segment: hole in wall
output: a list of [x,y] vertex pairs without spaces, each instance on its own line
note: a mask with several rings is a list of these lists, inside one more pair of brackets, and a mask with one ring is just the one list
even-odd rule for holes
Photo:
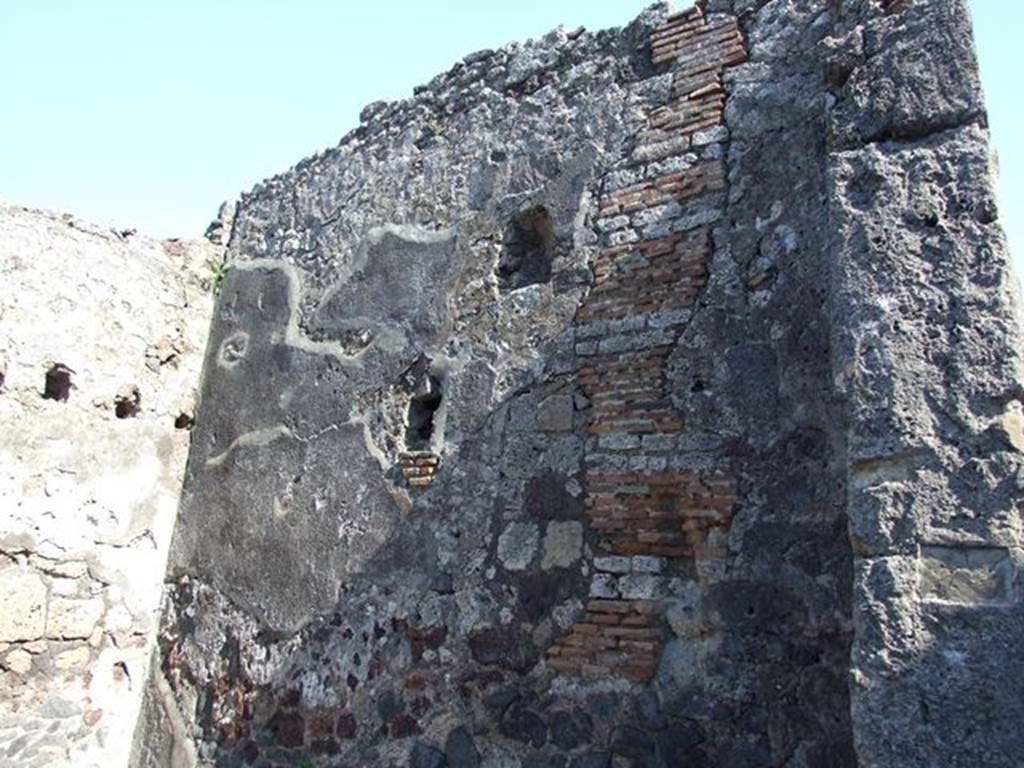
[[72,379],[74,371],[65,365],[57,362],[47,372],[45,376],[43,398],[63,402],[67,401],[73,384]]
[[115,683],[123,682],[127,682],[130,690],[131,684],[131,676],[127,664],[121,660],[117,660],[112,666],[112,678]]
[[545,282],[550,279],[555,239],[553,226],[548,210],[541,205],[526,210],[516,215],[506,229],[502,251],[497,269],[498,287],[503,290],[513,290],[533,284]]
[[141,410],[141,396],[137,387],[133,387],[114,398],[114,406],[115,416],[119,419],[135,418]]
[[428,375],[420,392],[414,395],[410,401],[408,410],[405,443],[407,450],[414,451],[429,451],[433,442],[435,427],[435,415],[443,402],[440,379],[433,375]]
[[994,200],[983,200],[976,205],[974,209],[974,216],[977,221],[985,226],[993,223],[998,220],[998,211]]
[[174,425],[175,429],[184,430],[189,430],[193,427],[195,422],[194,418],[190,413],[182,412],[175,418]]

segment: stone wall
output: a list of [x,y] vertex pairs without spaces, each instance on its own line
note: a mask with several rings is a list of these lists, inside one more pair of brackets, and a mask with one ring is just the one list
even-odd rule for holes
[[826,156],[829,94],[816,44],[834,28],[828,12],[780,5],[738,14],[721,2],[675,14],[657,6],[625,29],[593,34],[558,31],[540,41],[472,55],[404,102],[368,106],[361,127],[334,148],[261,185],[239,202],[229,251],[232,268],[213,324],[201,405],[172,555],[161,645],[137,756],[141,765],[676,766],[840,766],[856,764],[847,680],[853,629],[853,558],[847,534],[844,412],[832,377]]
[[207,278],[220,251],[209,244],[153,241],[130,233],[97,228],[71,217],[2,204],[0,208],[0,644],[0,764],[15,766],[126,766],[152,649],[163,573],[182,480],[212,302]]
[[[961,0],[711,0],[679,12],[656,5],[620,31],[557,30],[541,40],[473,54],[401,102],[370,104],[353,134],[225,207],[209,235],[226,246],[230,266],[212,317],[197,411],[193,402],[214,247],[150,241],[7,207],[1,222],[5,273],[0,405],[13,429],[0,445],[2,498],[15,505],[0,529],[4,686],[0,757],[16,764],[171,766],[374,766],[526,768],[1016,766],[1021,748],[1021,489],[1024,416],[1019,320],[993,197],[985,120],[966,9]],[[152,612],[193,420],[153,662],[147,674]],[[145,689],[132,757],[125,749]]]
[[855,619],[857,630],[852,659],[852,700],[857,748],[863,765],[908,768],[943,766],[1010,766],[1020,763],[1023,672],[1017,654],[1024,641],[1021,582],[1022,546],[1022,344],[1019,305],[994,201],[993,169],[966,4],[951,2],[893,4],[893,14],[865,18],[855,10],[843,17],[830,54],[846,83],[833,110],[828,165],[833,273],[831,302],[834,373],[847,413],[847,505],[855,564]]

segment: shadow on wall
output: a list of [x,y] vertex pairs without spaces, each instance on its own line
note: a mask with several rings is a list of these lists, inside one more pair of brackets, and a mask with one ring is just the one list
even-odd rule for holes
[[[219,766],[368,765],[460,766],[524,756],[529,766],[609,766],[614,755],[653,765],[767,765],[798,748],[826,766],[851,765],[845,671],[849,638],[808,635],[811,606],[782,578],[700,567],[677,520],[690,520],[700,542],[731,501],[714,475],[680,469],[613,478],[585,461],[602,441],[585,433],[598,416],[572,365],[551,353],[539,381],[492,402],[469,398],[472,366],[447,377],[413,344],[394,362],[373,344],[359,353],[358,367],[331,342],[301,339],[294,334],[295,286],[285,267],[257,263],[231,272],[209,348],[204,393],[174,547],[171,586],[161,634],[161,677],[169,681],[176,704],[152,686],[141,738],[142,765],[166,765],[176,737],[167,733],[166,712],[177,707],[200,728],[199,755]],[[848,563],[821,558],[845,537],[844,524],[806,541],[809,527],[766,522],[749,532],[744,557],[776,571],[780,564],[849,582]],[[389,423],[386,404],[373,413],[400,436],[394,449],[441,453],[427,483],[406,483],[409,469],[385,460],[366,412],[355,414],[353,404],[384,376],[400,381],[406,394]],[[774,481],[788,488],[824,473],[822,436],[808,433],[780,443],[794,474]],[[770,475],[779,457],[714,447],[681,460],[742,475]],[[630,504],[639,499],[644,524],[608,528],[595,504]],[[463,408],[459,445],[444,444],[437,415]],[[678,449],[662,441],[653,451],[666,457]],[[428,331],[446,322],[427,313]],[[643,457],[639,443],[621,449]],[[491,393],[492,377],[478,385]]]

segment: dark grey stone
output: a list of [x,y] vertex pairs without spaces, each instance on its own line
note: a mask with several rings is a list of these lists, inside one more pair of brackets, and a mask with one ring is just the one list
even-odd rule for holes
[[611,750],[613,754],[630,758],[642,765],[651,765],[655,764],[656,743],[652,738],[642,731],[632,726],[624,726],[616,729],[612,737]]
[[552,756],[543,758],[528,758],[523,761],[522,768],[566,768],[566,758],[559,756]]
[[433,746],[418,741],[413,747],[410,753],[409,764],[410,768],[443,768],[447,765],[445,753]]
[[591,717],[585,712],[579,709],[574,709],[570,711],[557,711],[551,714],[549,721],[551,739],[556,745],[565,750],[570,750],[591,740],[593,725]]
[[544,746],[548,738],[548,728],[542,719],[535,713],[518,704],[513,704],[505,713],[501,719],[500,728],[502,735],[537,748]]
[[637,725],[642,728],[649,731],[657,731],[662,730],[666,727],[667,722],[662,712],[660,702],[655,691],[645,691],[637,696],[633,704],[634,718]]
[[477,748],[473,737],[465,727],[461,726],[452,730],[447,737],[445,745],[445,754],[450,768],[478,768],[481,764],[481,755]]
[[405,710],[406,704],[402,697],[394,691],[390,689],[386,689],[380,695],[377,700],[376,708],[378,713],[382,720],[388,722]]
[[573,757],[570,763],[570,768],[610,768],[612,759],[612,755],[604,751],[594,751]]

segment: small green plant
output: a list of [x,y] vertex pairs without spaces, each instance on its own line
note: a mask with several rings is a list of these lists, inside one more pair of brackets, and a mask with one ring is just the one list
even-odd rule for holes
[[[225,261],[215,268],[212,275],[211,282],[212,291],[214,296],[219,296],[221,292],[224,281],[230,269],[230,265]],[[300,768],[305,768],[305,766],[300,766]]]
[[296,764],[296,768],[314,768],[313,764],[308,757],[302,757]]

